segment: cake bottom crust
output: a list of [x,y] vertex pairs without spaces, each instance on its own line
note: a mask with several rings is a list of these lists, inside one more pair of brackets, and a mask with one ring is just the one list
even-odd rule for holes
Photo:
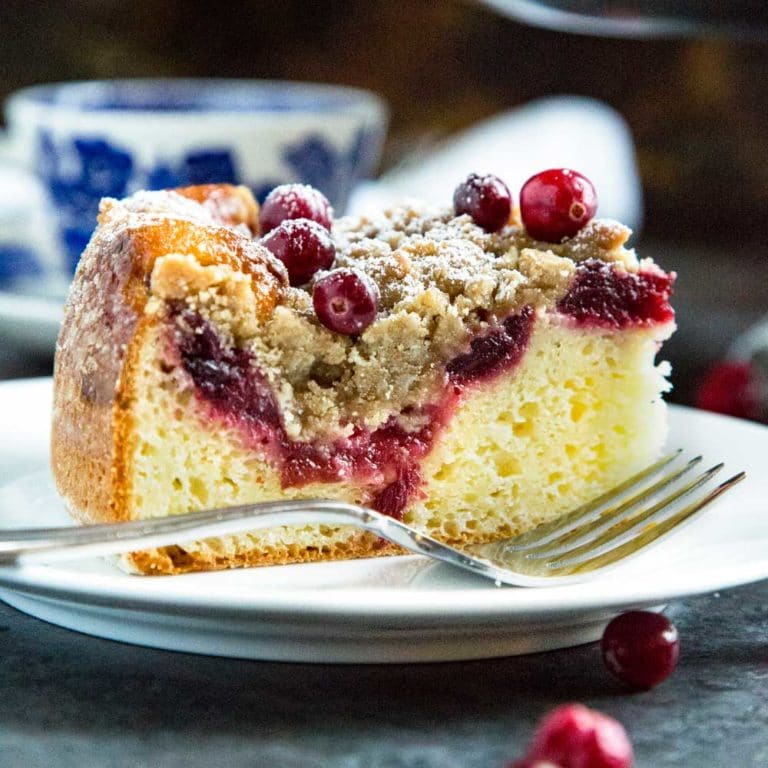
[[[665,363],[656,367],[654,359],[659,342],[671,333],[672,325],[618,332],[568,327],[542,322],[537,324],[523,360],[511,371],[470,388],[419,468],[422,482],[404,510],[402,520],[429,535],[451,544],[478,543],[516,534],[553,519],[626,479],[657,456],[666,438],[665,406],[660,395],[667,388]],[[160,353],[162,336],[160,328],[148,334],[139,354],[133,412],[134,434],[127,463],[130,468],[129,513],[133,519],[180,514],[196,510],[288,498],[333,498],[360,504],[370,497],[370,488],[355,480],[282,488],[277,470],[248,446],[239,424],[212,421],[204,403],[179,371],[164,370]],[[128,554],[119,563],[132,573],[159,574],[400,554],[402,550],[372,534],[350,526],[304,525],[262,530]]]
[[189,572],[209,571],[245,567],[269,566],[407,554],[404,549],[366,531],[358,531],[338,546],[286,546],[284,550],[268,552],[234,546],[224,553],[214,547],[200,547],[200,542],[187,547],[172,546],[134,552],[123,555],[117,561],[119,566],[127,572],[146,575],[171,575]]

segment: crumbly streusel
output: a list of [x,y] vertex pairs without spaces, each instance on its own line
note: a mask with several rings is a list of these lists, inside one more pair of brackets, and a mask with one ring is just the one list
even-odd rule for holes
[[161,301],[183,298],[214,324],[224,340],[249,349],[278,395],[288,435],[294,439],[328,438],[348,434],[355,423],[373,429],[410,407],[430,402],[444,383],[446,362],[466,349],[470,338],[527,305],[546,309],[565,294],[578,262],[592,257],[617,264],[617,268],[635,271],[639,266],[633,251],[623,247],[631,231],[608,219],[592,221],[575,237],[557,246],[532,241],[517,222],[496,233],[486,233],[467,216],[454,217],[450,211],[427,211],[408,206],[387,211],[380,219],[339,219],[332,230],[338,251],[334,267],[350,267],[366,273],[380,288],[379,316],[357,339],[333,333],[319,323],[312,308],[310,289],[285,287],[273,314],[263,323],[249,322],[248,280],[224,267],[200,267],[194,259],[175,254],[157,260],[152,277],[152,292]]

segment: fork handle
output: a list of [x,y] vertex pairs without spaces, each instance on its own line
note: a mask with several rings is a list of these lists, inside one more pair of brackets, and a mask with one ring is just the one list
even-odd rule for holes
[[13,529],[0,532],[0,565],[16,565],[68,560],[90,556],[122,553],[128,551],[176,544],[184,540],[218,537],[250,530],[306,523],[340,525],[351,525],[371,531],[417,552],[418,534],[397,521],[372,510],[342,502],[317,499],[252,504],[167,517],[116,523],[48,528]]

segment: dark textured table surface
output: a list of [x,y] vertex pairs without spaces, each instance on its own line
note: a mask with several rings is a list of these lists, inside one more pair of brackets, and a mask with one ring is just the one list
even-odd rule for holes
[[207,766],[302,768],[498,768],[522,752],[538,718],[556,704],[579,700],[614,716],[625,725],[635,745],[637,768],[753,768],[768,766],[768,582],[670,605],[668,613],[681,631],[681,659],[675,674],[652,692],[626,693],[603,669],[597,644],[527,656],[466,663],[389,666],[337,666],[250,662],[163,652],[96,639],[41,623],[0,603],[0,764],[4,767],[193,768]]

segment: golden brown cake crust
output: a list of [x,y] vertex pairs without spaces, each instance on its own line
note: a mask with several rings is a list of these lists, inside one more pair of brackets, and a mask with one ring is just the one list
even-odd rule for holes
[[259,208],[249,189],[243,186],[235,186],[227,184],[203,184],[175,189],[176,193],[199,203],[211,213],[214,219],[233,227],[244,226],[247,230],[246,234],[256,236],[260,235]]
[[233,556],[223,557],[197,551],[191,551],[178,546],[172,546],[130,553],[122,559],[125,569],[147,575],[176,575],[184,573],[244,567],[269,566],[346,559],[406,554],[405,550],[369,532],[362,532],[342,549],[295,547],[288,548],[281,554],[268,554],[255,550],[244,551]]
[[131,437],[130,410],[133,357],[140,346],[145,328],[154,320],[144,315],[148,294],[147,285],[156,258],[174,252],[191,253],[203,265],[223,263],[251,276],[257,301],[257,313],[263,317],[270,314],[286,281],[283,266],[236,228],[258,220],[258,207],[247,188],[224,185],[209,185],[172,192],[144,193],[121,203],[107,199],[101,203],[98,228],[81,260],[68,299],[56,349],[51,454],[52,468],[58,488],[71,512],[83,522],[119,521],[128,518],[126,503],[130,470],[127,465]]

